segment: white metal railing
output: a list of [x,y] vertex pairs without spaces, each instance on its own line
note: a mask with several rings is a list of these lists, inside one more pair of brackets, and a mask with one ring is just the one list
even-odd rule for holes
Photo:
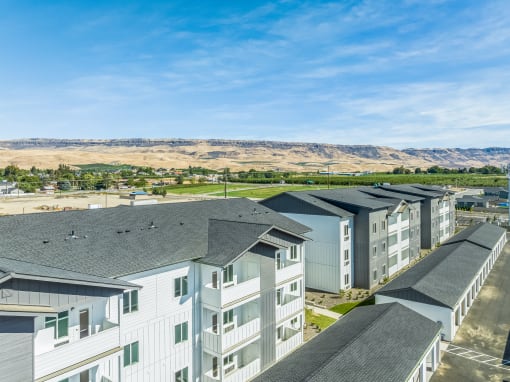
[[34,359],[34,378],[36,379],[47,375],[75,364],[82,362],[87,359],[110,350],[120,347],[120,330],[118,325],[114,327],[104,330],[76,341],[61,345],[52,350],[35,356]]
[[217,353],[221,353],[237,344],[243,343],[243,341],[260,333],[260,318],[255,318],[240,326],[234,328],[227,333],[221,334],[217,334],[207,330],[203,332],[203,347]]
[[302,335],[300,330],[292,330],[287,328],[285,329],[291,334],[283,340],[277,343],[276,348],[276,358],[277,360],[281,358],[293,350],[300,345],[303,341]]
[[276,271],[276,279],[275,281],[277,284],[281,282],[295,277],[303,274],[303,264],[300,262],[293,262],[286,266],[281,268]]

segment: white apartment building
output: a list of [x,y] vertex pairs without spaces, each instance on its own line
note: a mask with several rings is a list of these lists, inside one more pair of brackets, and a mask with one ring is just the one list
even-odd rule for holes
[[2,253],[0,257],[0,339],[5,348],[13,351],[0,351],[0,373],[5,381],[95,382],[122,381],[246,381],[302,344],[304,296],[304,234],[308,228],[246,199],[223,200],[14,216],[0,218]]

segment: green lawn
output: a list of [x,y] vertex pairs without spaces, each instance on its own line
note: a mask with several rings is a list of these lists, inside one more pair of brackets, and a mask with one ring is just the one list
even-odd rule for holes
[[325,329],[337,321],[333,318],[331,318],[323,315],[312,313],[314,312],[310,309],[305,309],[305,322],[310,325],[310,324],[314,324],[318,326],[321,330]]
[[[309,185],[310,186],[300,185],[290,185],[286,186],[260,186],[255,188],[229,192],[228,196],[239,197],[256,198],[263,199],[282,193],[282,192],[293,191],[314,190],[327,188],[327,186]],[[250,187],[246,185],[242,188]]]
[[375,296],[371,296],[364,300],[345,303],[337,305],[329,309],[330,310],[332,311],[343,315],[347,313],[356,307],[359,306],[374,305],[375,303]]
[[[223,194],[224,186],[223,184],[197,184],[193,185],[178,185],[165,187],[168,193],[177,194],[209,194],[214,193]],[[231,185],[229,184],[227,189],[228,191],[233,190],[240,189],[248,187],[253,187],[253,185],[240,185],[242,184]]]

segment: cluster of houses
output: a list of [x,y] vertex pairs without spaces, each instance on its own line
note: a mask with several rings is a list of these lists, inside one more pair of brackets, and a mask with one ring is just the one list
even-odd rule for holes
[[[455,236],[454,197],[448,190],[420,185],[386,186],[374,188],[289,192],[258,203],[245,199],[229,199],[0,217],[0,374],[5,381],[69,382],[96,381],[245,381],[253,379],[263,381],[334,381],[338,380],[423,381],[439,365],[439,340],[452,338],[506,241],[503,229],[487,224],[475,226]],[[377,305],[355,309],[309,343],[303,344],[305,287],[336,292],[354,287],[369,288],[385,283],[376,296]],[[420,249],[438,247],[442,247],[387,284],[388,279],[420,257]],[[443,269],[467,255],[471,260],[456,277],[449,277]],[[375,378],[370,364],[384,364],[387,371]],[[447,292],[440,291],[443,282]]]

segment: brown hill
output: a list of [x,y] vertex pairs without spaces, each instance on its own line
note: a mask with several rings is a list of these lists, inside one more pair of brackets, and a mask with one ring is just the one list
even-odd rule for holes
[[413,149],[399,150],[388,147],[364,145],[342,145],[264,141],[218,140],[164,139],[124,139],[106,140],[54,139],[24,139],[20,140],[0,141],[0,168],[12,164],[21,167],[56,168],[60,164],[74,165],[96,163],[118,163],[159,168],[185,168],[189,166],[200,166],[213,169],[228,167],[233,170],[264,169],[273,169],[303,171],[325,170],[329,165],[331,171],[386,171],[401,166],[413,169],[417,167],[425,168],[435,165],[447,167],[480,167],[487,164],[499,166],[510,162],[510,149],[504,148],[474,149]]

